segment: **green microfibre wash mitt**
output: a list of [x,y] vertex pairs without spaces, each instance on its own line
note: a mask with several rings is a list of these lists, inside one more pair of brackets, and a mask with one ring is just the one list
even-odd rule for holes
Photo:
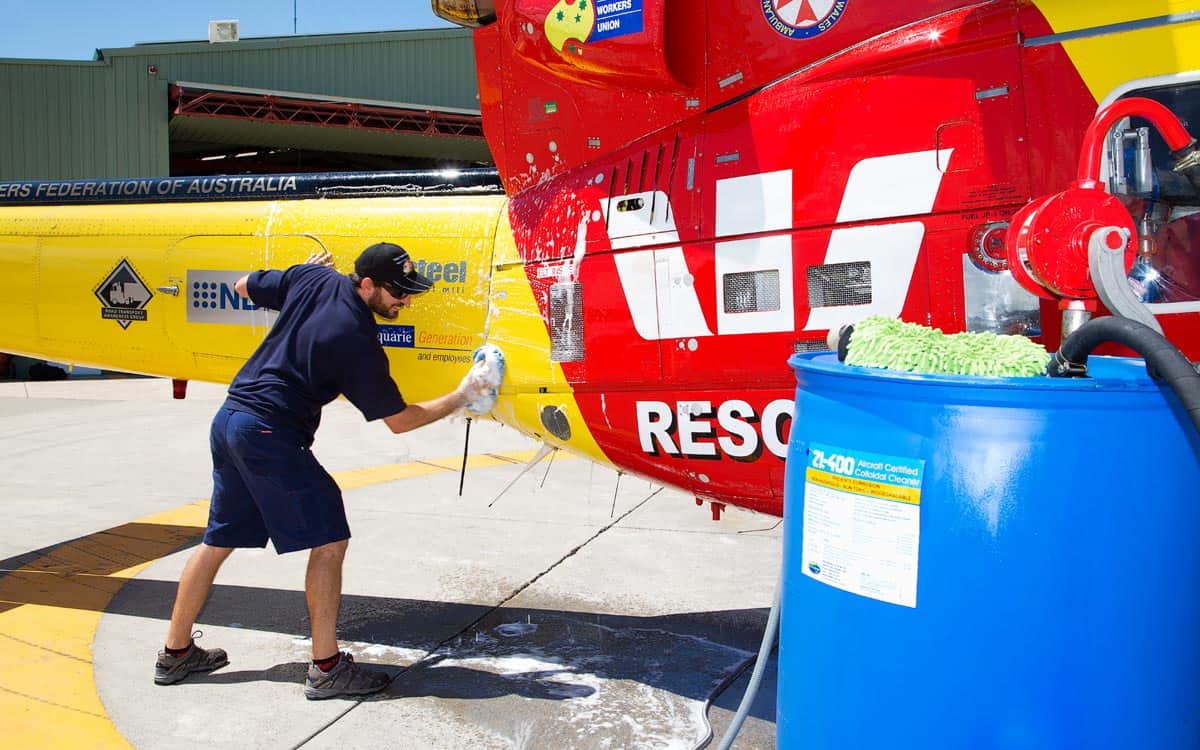
[[968,332],[955,334],[944,334],[941,330],[881,316],[871,316],[839,332],[835,340],[840,357],[846,364],[928,374],[943,374],[1002,377],[1014,377],[1044,375],[1049,356],[1043,347],[1023,336]]

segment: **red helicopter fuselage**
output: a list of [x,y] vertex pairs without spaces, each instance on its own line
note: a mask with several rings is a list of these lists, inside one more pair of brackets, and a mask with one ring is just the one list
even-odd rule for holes
[[[484,127],[509,198],[508,221],[523,268],[583,422],[606,457],[618,467],[687,489],[703,498],[781,514],[784,461],[796,384],[786,360],[795,352],[825,349],[828,331],[871,314],[893,316],[950,331],[980,330],[1031,335],[1053,347],[1058,341],[1057,309],[1014,284],[1006,269],[1004,238],[1008,220],[1033,197],[1064,188],[1075,175],[1082,135],[1105,97],[1159,95],[1182,116],[1197,105],[1196,70],[1162,49],[1200,36],[1195,27],[1105,2],[1083,11],[1066,2],[918,2],[887,6],[863,2],[708,2],[501,0],[492,21],[475,32]],[[1178,268],[1175,295],[1159,319],[1189,356],[1200,354],[1195,318],[1200,296],[1189,269]],[[1131,193],[1129,204],[1160,203],[1147,243],[1195,197],[1191,187],[1176,200]],[[1162,88],[1169,75],[1186,93]]]

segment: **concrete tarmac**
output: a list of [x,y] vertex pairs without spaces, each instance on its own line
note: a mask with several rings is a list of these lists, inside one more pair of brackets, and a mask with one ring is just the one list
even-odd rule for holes
[[[207,427],[225,388],[193,382],[186,400],[173,401],[168,381],[133,378],[0,383],[0,484],[6,521],[0,539],[0,719],[7,747],[264,748],[691,748],[717,744],[740,700],[768,614],[779,565],[781,532],[777,519],[729,508],[718,523],[688,495],[575,458],[555,453],[526,471],[538,444],[507,428],[480,419],[471,422],[470,459],[461,497],[458,490],[466,420],[459,416],[397,437],[341,401],[328,405],[313,451],[343,488],[353,536],[345,566],[339,636],[356,660],[386,669],[395,677],[385,693],[363,700],[306,701],[301,688],[310,657],[303,580],[307,554],[277,555],[273,549],[236,551],[223,568],[197,625],[200,645],[228,650],[229,666],[166,688],[152,684],[153,660],[163,641],[179,573],[202,532],[211,488]],[[775,748],[774,656],[761,691],[734,749]]]

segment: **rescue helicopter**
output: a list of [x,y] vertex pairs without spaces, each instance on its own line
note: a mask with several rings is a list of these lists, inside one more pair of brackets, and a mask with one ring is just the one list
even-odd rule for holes
[[1054,350],[1066,313],[1104,314],[1108,298],[1064,288],[1061,273],[1090,276],[1070,250],[1087,227],[1115,227],[1122,284],[1191,359],[1200,356],[1200,194],[1187,124],[1200,122],[1200,11],[1181,0],[1134,3],[1066,0],[922,0],[886,5],[858,0],[431,0],[434,14],[474,30],[483,125],[503,192],[461,175],[428,179],[476,184],[476,191],[410,198],[362,188],[395,181],[385,175],[259,176],[0,183],[0,351],[183,380],[228,382],[271,325],[271,315],[235,295],[232,283],[249,269],[287,266],[325,249],[346,272],[360,249],[381,239],[403,244],[437,286],[397,321],[379,325],[380,337],[405,397],[419,401],[452,388],[484,342],[500,346],[508,368],[492,417],[547,444],[694,494],[718,511],[725,503],[780,516],[795,382],[786,360],[794,353],[826,349],[829,331],[872,314],[895,317],[952,331],[988,331],[1031,336]]

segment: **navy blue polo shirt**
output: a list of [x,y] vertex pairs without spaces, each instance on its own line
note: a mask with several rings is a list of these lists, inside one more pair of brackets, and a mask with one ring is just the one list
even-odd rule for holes
[[321,408],[341,394],[354,404],[369,422],[404,410],[406,404],[390,373],[373,314],[353,286],[349,278],[324,265],[306,264],[283,270],[256,271],[248,276],[247,290],[254,305],[280,311],[270,331],[230,385],[225,407],[251,413],[270,423],[301,430],[309,445],[320,422]]

